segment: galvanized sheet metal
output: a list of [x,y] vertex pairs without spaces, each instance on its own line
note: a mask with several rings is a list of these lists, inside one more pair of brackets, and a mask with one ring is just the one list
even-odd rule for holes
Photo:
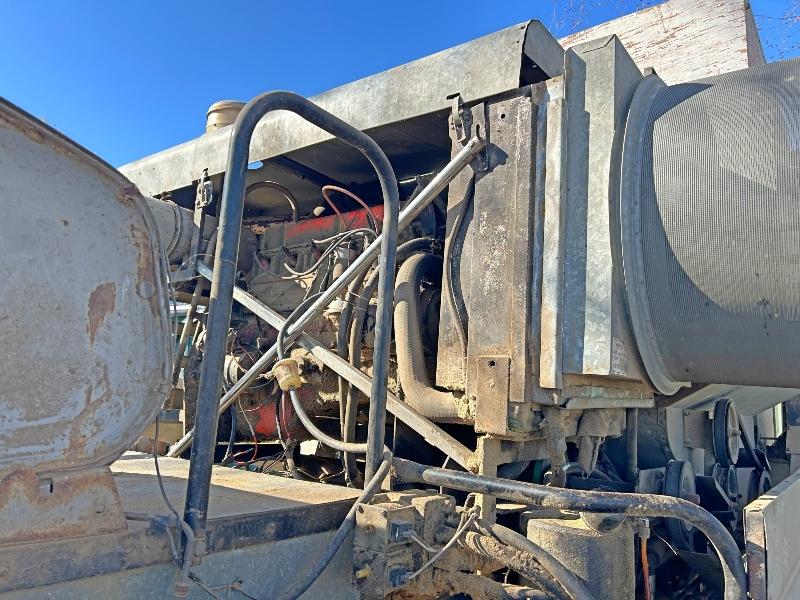
[[154,417],[164,399],[170,371],[170,340],[165,269],[153,218],[137,189],[114,169],[6,101],[0,100],[0,205],[4,208],[0,228],[0,448],[0,471],[22,464],[40,475],[109,464],[123,452]]
[[[563,50],[553,36],[538,21],[529,21],[375,75],[344,85],[311,98],[314,103],[361,130],[365,131],[448,109],[450,105],[449,95],[459,92],[466,101],[474,101],[518,88],[521,84],[559,75],[563,70]],[[185,187],[200,179],[204,168],[212,176],[224,172],[232,127],[228,127],[123,166],[119,169],[147,194],[155,195]],[[278,112],[264,118],[254,133],[250,148],[250,161],[261,161],[329,140],[329,135],[292,114]]]

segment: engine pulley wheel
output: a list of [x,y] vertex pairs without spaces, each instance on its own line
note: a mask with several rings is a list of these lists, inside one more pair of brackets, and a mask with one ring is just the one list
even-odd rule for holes
[[770,475],[767,471],[763,470],[754,469],[750,474],[747,491],[747,504],[749,504],[768,491],[772,486]]
[[713,450],[716,461],[723,467],[728,467],[734,465],[739,455],[740,432],[738,415],[732,401],[728,399],[719,399],[715,404],[713,413],[712,432]]
[[[695,472],[690,462],[673,460],[668,463],[665,471],[664,488],[664,495],[686,499],[696,496]],[[685,522],[678,519],[667,518],[666,522],[668,530],[674,546],[682,550],[693,551],[693,535],[694,527]]]

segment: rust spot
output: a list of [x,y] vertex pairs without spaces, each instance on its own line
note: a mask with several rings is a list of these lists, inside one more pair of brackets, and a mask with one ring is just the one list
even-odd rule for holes
[[116,288],[114,282],[108,282],[97,287],[90,295],[88,306],[88,326],[87,324],[90,345],[93,346],[96,334],[99,328],[103,323],[107,317],[114,309],[116,296]]
[[[131,236],[133,245],[137,248],[139,255],[137,261],[137,291],[143,283],[148,283],[155,286],[154,275],[154,267],[155,261],[151,244],[151,239],[147,232],[134,225],[131,225]],[[152,313],[157,317],[161,316],[158,294],[154,294],[148,298]]]

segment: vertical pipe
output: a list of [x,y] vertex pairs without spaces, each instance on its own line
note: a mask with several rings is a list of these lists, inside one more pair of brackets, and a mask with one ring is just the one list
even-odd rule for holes
[[626,434],[625,434],[627,453],[627,475],[630,482],[634,484],[638,483],[638,408],[628,408],[626,416]]
[[[264,115],[274,110],[289,110],[362,152],[376,171],[384,199],[384,217],[380,250],[378,302],[379,307],[376,324],[369,435],[369,445],[373,452],[367,456],[377,466],[383,451],[388,366],[399,206],[399,194],[396,179],[388,159],[377,144],[365,134],[298,95],[287,92],[271,92],[259,96],[250,101],[239,114],[233,126],[220,213],[218,237],[210,296],[205,355],[202,363],[184,516],[202,547],[205,533],[211,473],[216,443],[218,406],[233,296],[241,224],[243,211],[250,141],[255,127]],[[193,560],[184,550],[184,562]],[[380,448],[377,457],[373,448]]]

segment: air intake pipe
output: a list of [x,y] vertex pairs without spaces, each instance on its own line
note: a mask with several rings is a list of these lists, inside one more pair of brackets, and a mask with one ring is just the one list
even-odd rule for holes
[[412,256],[402,264],[397,275],[395,293],[394,332],[398,366],[398,378],[407,403],[423,415],[435,421],[460,423],[471,422],[467,401],[449,392],[437,390],[431,385],[427,374],[421,334],[420,289],[423,280],[441,281],[442,257],[425,253]]
[[637,88],[632,101],[625,132],[621,185],[622,242],[628,307],[639,351],[653,384],[662,393],[671,394],[687,383],[716,383],[800,388],[800,213],[800,61],[792,60],[717,76],[692,83],[667,86],[654,74],[648,75]]

